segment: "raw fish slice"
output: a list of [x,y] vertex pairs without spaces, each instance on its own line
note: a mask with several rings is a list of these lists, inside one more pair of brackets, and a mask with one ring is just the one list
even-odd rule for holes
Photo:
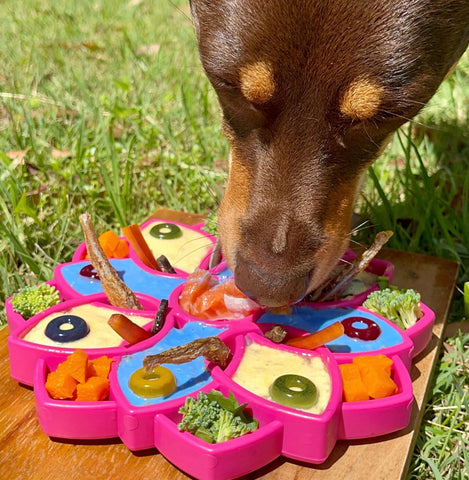
[[199,318],[209,320],[214,320],[222,318],[236,318],[245,316],[259,308],[259,305],[248,298],[237,288],[232,278],[217,284],[213,278],[208,282],[207,277],[202,275],[199,270],[201,285],[195,287],[192,281],[183,289],[188,289],[187,295],[192,299],[189,303],[185,303],[187,299],[184,291],[183,297],[184,301],[180,300],[180,304],[183,309],[189,313]]
[[219,308],[220,304],[223,303],[223,298],[225,290],[225,285],[223,283],[215,285],[201,293],[194,301],[192,306],[193,314],[197,316],[208,314],[212,310]]
[[228,312],[237,316],[246,316],[261,308],[260,305],[251,299],[243,295],[242,297],[225,294],[224,297],[224,304]]
[[214,312],[220,312],[223,314],[229,314],[225,304],[225,296],[228,295],[231,297],[246,298],[244,294],[235,286],[233,278],[215,285],[200,294],[195,300],[193,304],[193,308],[196,315],[207,314],[211,311]]
[[191,274],[190,274],[179,297],[179,304],[187,313],[193,314],[193,305],[196,299],[205,291],[210,288],[215,284],[215,280],[208,271],[197,269]]

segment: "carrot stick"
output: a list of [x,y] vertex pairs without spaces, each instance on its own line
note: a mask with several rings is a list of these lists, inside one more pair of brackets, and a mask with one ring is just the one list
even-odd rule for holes
[[323,329],[311,334],[301,337],[297,337],[290,339],[285,342],[287,345],[311,350],[319,346],[321,346],[339,337],[344,334],[344,329],[343,324],[339,321],[338,321]]
[[122,314],[112,314],[109,319],[108,323],[111,327],[117,333],[125,340],[132,345],[141,341],[149,338],[152,336],[150,332],[147,331],[141,327],[130,320],[129,318]]
[[156,270],[160,270],[155,258],[144,238],[138,225],[135,224],[123,227],[122,231],[124,235],[127,239],[141,261],[147,266]]

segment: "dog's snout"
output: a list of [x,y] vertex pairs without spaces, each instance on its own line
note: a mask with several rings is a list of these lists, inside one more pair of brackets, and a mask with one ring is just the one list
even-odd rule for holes
[[259,270],[257,266],[247,260],[238,254],[234,274],[237,287],[241,290],[248,296],[260,304],[272,307],[276,307],[293,304],[299,301],[306,295],[312,274],[312,270],[302,274],[290,275],[284,272],[270,272],[266,270]]

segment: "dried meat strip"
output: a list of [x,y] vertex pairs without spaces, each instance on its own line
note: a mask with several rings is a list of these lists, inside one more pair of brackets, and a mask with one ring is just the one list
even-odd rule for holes
[[377,234],[372,245],[359,256],[354,259],[350,264],[338,270],[336,275],[328,279],[326,283],[321,287],[310,293],[307,298],[308,301],[319,302],[329,301],[337,298],[344,289],[358,274],[366,269],[372,260],[386,243],[393,234],[393,231],[382,231]]
[[133,292],[120,278],[116,270],[110,263],[100,244],[92,224],[90,215],[86,213],[79,216],[79,219],[83,229],[88,255],[92,264],[100,279],[102,287],[109,301],[113,306],[134,309],[144,309]]
[[147,373],[151,372],[157,366],[164,363],[177,364],[187,363],[203,355],[209,361],[223,368],[227,365],[231,352],[224,342],[217,337],[213,336],[194,340],[190,343],[174,347],[155,355],[146,356],[143,361],[143,367]]

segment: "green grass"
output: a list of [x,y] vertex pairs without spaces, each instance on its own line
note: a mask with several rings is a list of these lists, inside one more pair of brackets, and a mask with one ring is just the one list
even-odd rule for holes
[[[91,212],[98,231],[140,221],[159,206],[204,213],[215,212],[226,177],[227,145],[220,131],[219,112],[215,96],[201,70],[186,1],[113,0],[61,2],[22,0],[20,9],[15,0],[3,0],[0,21],[0,133],[0,305],[22,286],[50,279],[55,265],[69,260],[82,238],[78,217],[83,211]],[[456,259],[462,264],[450,320],[463,320],[462,284],[469,279],[469,176],[467,172],[469,153],[469,55],[465,56],[455,74],[446,82],[418,120],[400,131],[382,158],[371,168],[358,209],[375,227],[361,230],[356,240],[368,243],[375,229],[388,228],[395,232],[389,246]],[[467,460],[467,393],[468,335],[450,340],[451,350],[439,363],[408,478],[464,479],[462,467]],[[0,324],[6,322],[2,311]]]
[[468,395],[469,387],[469,334],[460,333],[456,337],[449,340],[434,377],[429,401],[425,408],[422,425],[417,440],[417,447],[412,460],[409,478],[424,479],[455,479],[462,480],[467,479],[467,466],[469,462],[469,446],[468,423],[469,399]]
[[[395,233],[389,244],[392,247],[455,259],[461,263],[459,282],[460,286],[469,279],[469,176],[466,171],[469,157],[469,97],[467,93],[469,85],[469,56],[465,55],[454,75],[442,85],[436,95],[414,123],[406,125],[395,137],[385,154],[369,171],[369,176],[362,200],[362,213],[381,228],[391,229]],[[463,297],[459,293],[455,298],[460,313]]]
[[182,1],[180,10],[168,2],[160,2],[156,9],[151,2],[42,2],[26,1],[20,10],[13,1],[3,6],[8,14],[0,17],[0,40],[4,46],[0,54],[4,75],[0,75],[0,152],[2,203],[1,277],[3,288],[0,297],[2,301],[24,283],[49,278],[55,263],[68,260],[82,237],[77,215],[86,210],[92,213],[98,228],[113,228],[141,220],[159,205],[199,212],[208,212],[215,209],[225,176],[225,170],[214,168],[214,164],[227,157],[227,147],[221,136],[215,97],[201,71],[187,7]]

